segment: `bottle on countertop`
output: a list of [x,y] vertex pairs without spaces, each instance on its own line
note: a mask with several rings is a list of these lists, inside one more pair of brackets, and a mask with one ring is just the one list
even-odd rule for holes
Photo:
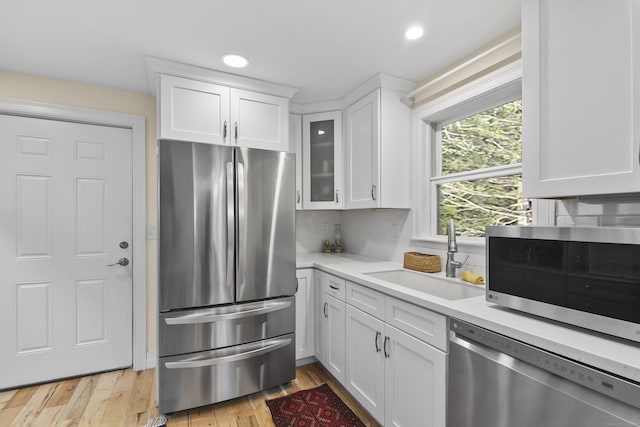
[[335,224],[335,234],[334,249],[336,253],[340,253],[344,251],[344,248],[342,239],[341,228],[341,224]]

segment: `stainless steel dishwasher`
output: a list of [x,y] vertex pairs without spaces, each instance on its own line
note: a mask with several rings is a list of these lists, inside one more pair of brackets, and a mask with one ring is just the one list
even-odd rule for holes
[[462,321],[451,318],[448,374],[447,427],[574,427],[640,426],[640,384],[623,379]]

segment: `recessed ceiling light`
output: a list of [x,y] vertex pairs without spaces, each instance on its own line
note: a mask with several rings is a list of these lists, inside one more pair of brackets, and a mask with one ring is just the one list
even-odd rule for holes
[[414,40],[420,38],[424,33],[424,31],[421,27],[417,26],[412,26],[405,31],[405,38],[410,40]]
[[232,54],[228,54],[223,56],[223,62],[227,65],[231,67],[237,68],[241,68],[246,66],[249,64],[248,63],[247,59],[239,55]]

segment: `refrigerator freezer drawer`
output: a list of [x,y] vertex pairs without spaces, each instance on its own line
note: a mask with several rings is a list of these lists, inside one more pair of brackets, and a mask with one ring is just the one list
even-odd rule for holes
[[158,369],[159,406],[161,413],[168,413],[218,402],[249,394],[288,382],[295,378],[295,333],[238,346],[180,356],[160,358]]
[[242,304],[165,313],[159,314],[159,357],[189,353],[231,346],[261,340],[294,332],[295,326],[295,296]]

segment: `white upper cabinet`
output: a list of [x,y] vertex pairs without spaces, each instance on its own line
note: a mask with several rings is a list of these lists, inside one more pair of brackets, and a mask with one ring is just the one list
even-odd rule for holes
[[231,111],[230,122],[232,126],[231,144],[245,147],[279,151],[289,151],[288,123],[289,107],[289,101],[285,98],[232,88],[230,93]]
[[340,111],[334,111],[325,113],[309,114],[303,115],[303,136],[302,143],[303,165],[303,209],[340,209],[344,208],[343,173],[342,116]]
[[347,155],[347,208],[373,208],[378,207],[379,163],[379,153],[380,139],[379,134],[380,112],[380,91],[377,90],[346,109]]
[[290,147],[296,155],[296,210],[301,210],[303,207],[302,195],[303,191],[303,170],[302,147],[302,117],[298,114],[290,114],[289,121],[289,129]]
[[346,109],[346,191],[346,209],[371,208],[410,208],[410,142],[411,110],[401,102],[401,93],[389,89],[384,88],[375,90]]
[[222,72],[156,58],[146,57],[147,68],[153,91],[157,98],[158,114],[158,139],[168,139],[224,145],[230,145],[278,151],[291,151],[289,136],[289,98],[296,92],[295,88],[280,85]]
[[224,86],[167,75],[160,75],[159,116],[159,139],[183,140],[216,144],[228,144],[229,122],[229,104],[230,88]]
[[640,169],[639,160],[640,138],[640,54],[640,0],[523,0],[523,192],[525,197],[555,197],[640,192]]

